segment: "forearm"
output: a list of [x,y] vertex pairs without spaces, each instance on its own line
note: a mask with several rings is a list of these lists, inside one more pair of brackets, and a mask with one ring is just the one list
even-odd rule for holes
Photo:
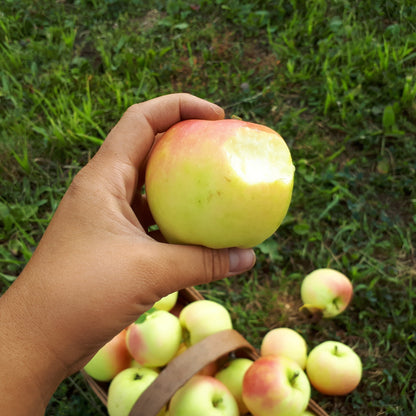
[[20,415],[43,415],[49,400],[60,383],[66,376],[66,369],[47,347],[45,342],[39,342],[39,332],[28,317],[29,310],[25,304],[25,296],[21,297],[18,285],[9,289],[0,299],[0,375],[1,389],[0,414],[15,416]]

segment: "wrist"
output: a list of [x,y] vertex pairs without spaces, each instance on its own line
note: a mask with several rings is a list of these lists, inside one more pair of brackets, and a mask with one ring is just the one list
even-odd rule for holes
[[0,414],[20,415],[43,415],[47,405],[55,390],[67,375],[66,368],[48,347],[37,328],[32,325],[28,315],[30,309],[20,295],[17,282],[0,298],[0,379],[2,383],[2,399],[0,403]]

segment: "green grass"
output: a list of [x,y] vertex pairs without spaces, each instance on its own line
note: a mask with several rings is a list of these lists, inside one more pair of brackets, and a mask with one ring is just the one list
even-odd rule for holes
[[[288,325],[302,332],[311,347],[326,339],[338,339],[354,347],[364,362],[364,379],[357,390],[345,398],[324,397],[313,391],[313,397],[332,415],[412,415],[416,413],[416,264],[415,260],[416,212],[416,7],[412,0],[351,0],[311,1],[255,0],[243,4],[236,0],[197,1],[47,0],[42,1],[4,0],[0,9],[0,281],[3,292],[27,263],[72,177],[85,164],[128,105],[170,92],[187,91],[223,105],[228,115],[265,124],[279,131],[289,144],[297,170],[293,200],[287,218],[275,236],[257,248],[258,261],[252,273],[200,288],[204,295],[224,303],[231,311],[235,326],[257,347],[268,328]],[[300,283],[304,275],[318,267],[333,267],[347,274],[354,282],[355,294],[351,307],[336,319],[314,322],[298,311]],[[49,415],[106,414],[78,374],[62,383],[48,409]]]

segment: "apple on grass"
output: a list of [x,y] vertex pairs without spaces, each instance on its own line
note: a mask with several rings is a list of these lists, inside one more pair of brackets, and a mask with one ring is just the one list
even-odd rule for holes
[[231,317],[227,309],[223,305],[210,300],[205,299],[192,302],[185,306],[181,311],[179,317],[179,321],[182,327],[184,336],[185,343],[188,345],[193,345],[210,335],[223,330],[232,329],[232,324]]
[[294,175],[294,168],[288,146],[279,134],[266,126],[233,119],[227,120],[186,120],[173,125],[155,145],[150,155],[146,170],[145,183],[148,204],[154,219],[165,239],[171,243],[202,245],[213,248],[227,248],[232,247],[249,248],[261,243],[273,234],[280,225],[288,210],[292,194]]
[[129,367],[130,366],[131,358],[126,346],[126,330],[123,330],[101,348],[84,367],[85,372],[96,380],[105,382],[109,381],[117,375],[121,371]]
[[168,413],[171,416],[238,416],[239,412],[236,400],[226,386],[214,377],[199,375],[195,375],[183,386],[175,392],[170,401]]
[[[110,416],[128,416],[135,403],[141,395],[158,376],[157,372],[148,368],[143,367],[141,368],[128,368],[119,373],[111,382],[108,390],[107,409]],[[166,410],[164,407],[157,415],[161,416],[165,415]]]
[[306,371],[312,386],[321,393],[328,395],[345,395],[353,391],[358,385],[362,376],[362,363],[360,358],[352,348],[340,342],[334,341],[326,341],[313,348],[310,353],[307,360]]
[[304,304],[302,308],[306,308],[313,313],[322,313],[324,318],[330,318],[339,314],[345,310],[351,301],[353,294],[353,287],[351,281],[343,274],[337,270],[326,268],[316,269],[305,277],[301,285],[301,297]]
[[310,399],[311,389],[309,381],[305,373],[296,362],[286,357],[269,355],[256,360],[247,371],[244,377],[242,395],[244,403],[252,414],[256,416],[300,416],[306,409]]
[[273,329],[266,333],[262,341],[260,351],[260,356],[273,355],[281,355],[292,359],[297,362],[302,369],[305,369],[307,358],[307,343],[300,333],[290,328],[281,327]]
[[253,364],[253,360],[246,358],[236,358],[228,362],[226,366],[215,374],[215,378],[221,381],[230,391],[233,395],[236,400],[239,410],[240,414],[244,414],[248,412],[248,410],[242,399],[242,388],[244,376],[249,367]]
[[126,341],[127,348],[133,358],[140,364],[146,367],[161,367],[165,365],[174,357],[178,350],[181,343],[182,335],[182,329],[178,318],[169,312],[162,310],[151,310],[138,318],[138,320],[127,328]]

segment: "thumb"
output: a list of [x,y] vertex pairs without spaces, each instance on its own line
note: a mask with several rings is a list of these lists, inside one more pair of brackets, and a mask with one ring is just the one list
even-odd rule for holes
[[209,283],[227,277],[233,276],[248,271],[254,266],[256,259],[254,250],[250,249],[229,248],[227,249],[212,249],[200,246],[177,245],[162,243],[156,243],[157,247],[154,247],[155,262],[153,277],[153,283],[158,294],[162,296],[171,292],[195,285]]

